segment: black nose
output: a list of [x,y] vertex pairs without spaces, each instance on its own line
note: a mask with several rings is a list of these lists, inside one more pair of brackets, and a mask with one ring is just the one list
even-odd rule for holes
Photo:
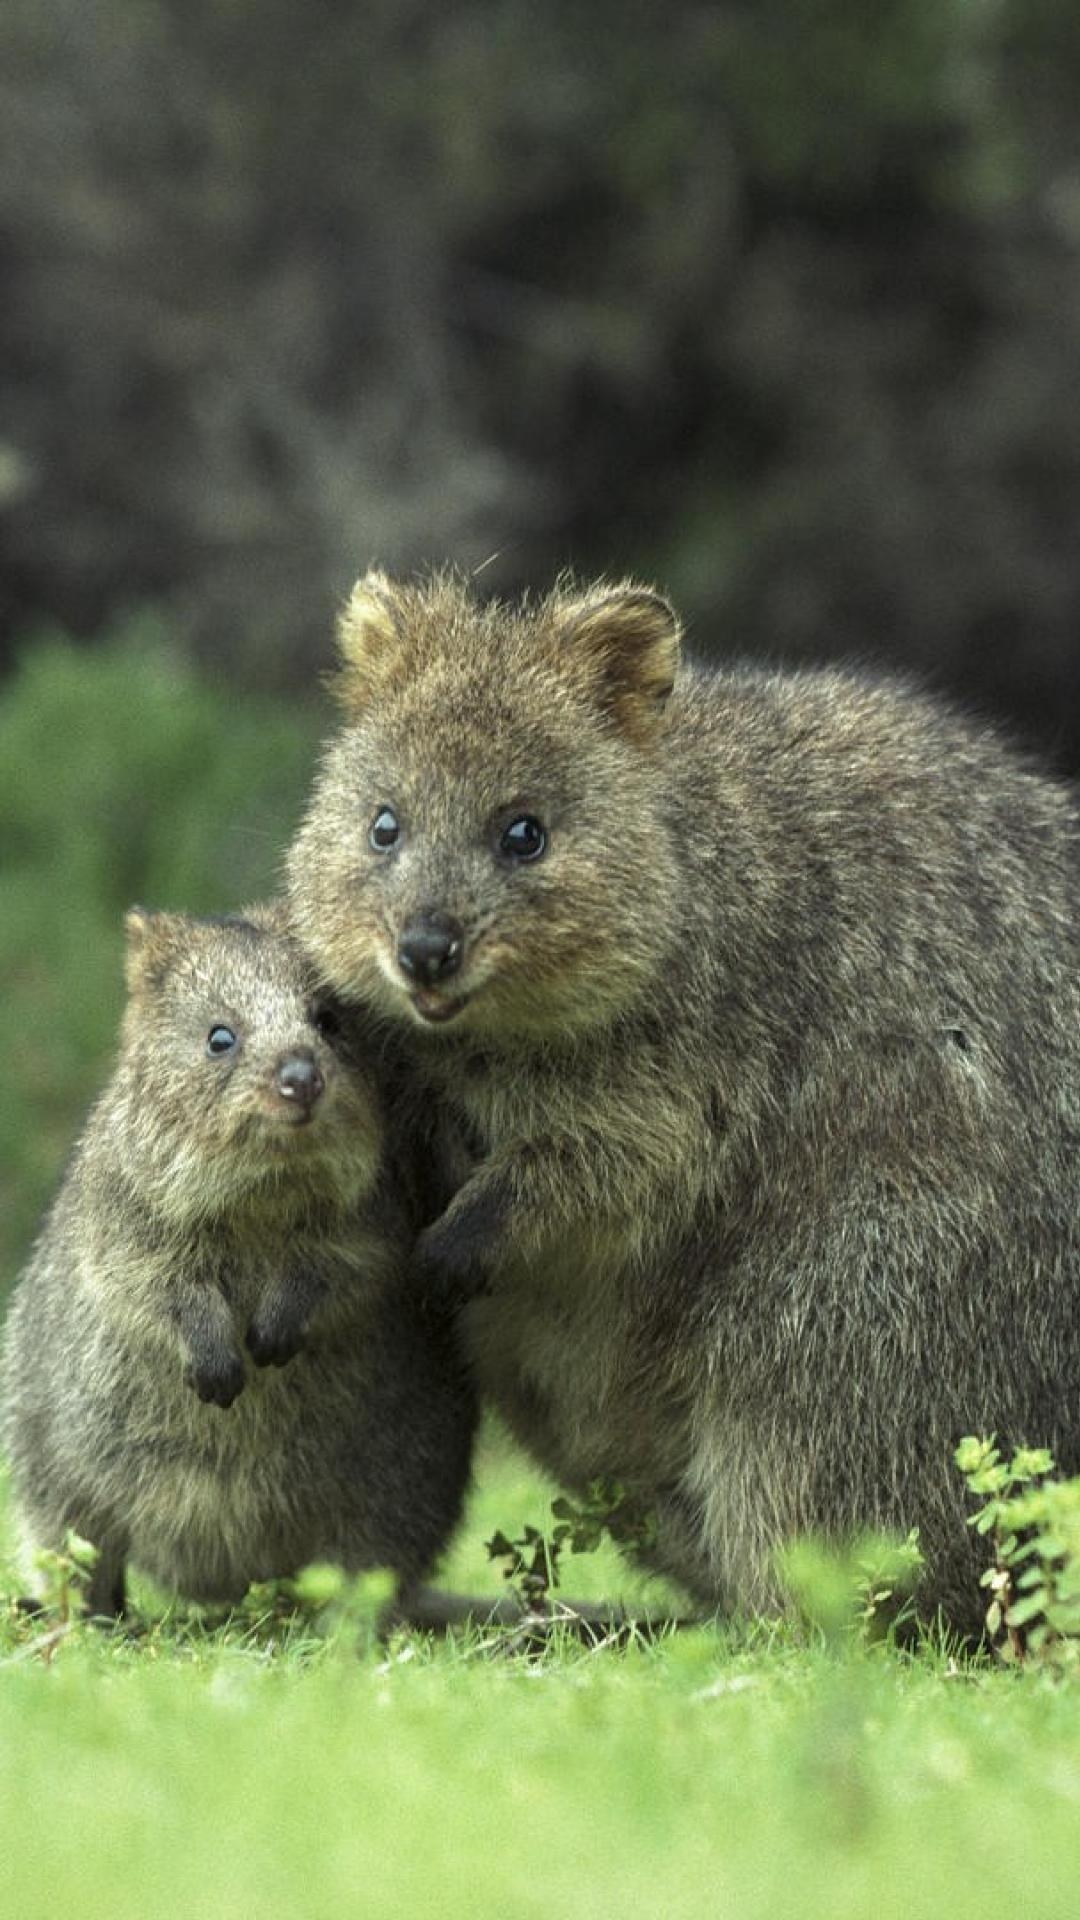
[[421,915],[404,929],[399,940],[397,957],[401,969],[409,978],[428,985],[449,978],[460,969],[464,946],[464,930],[461,923],[448,914],[435,911]]
[[287,1056],[279,1062],[276,1073],[276,1087],[282,1098],[309,1112],[324,1090],[324,1080],[312,1054],[298,1051]]

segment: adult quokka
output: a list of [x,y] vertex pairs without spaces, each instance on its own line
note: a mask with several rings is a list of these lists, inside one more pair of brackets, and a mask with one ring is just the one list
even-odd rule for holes
[[1080,1468],[1080,982],[1076,801],[986,730],[914,691],[843,672],[707,671],[681,657],[679,623],[664,599],[637,585],[566,587],[519,607],[480,603],[451,575],[400,585],[376,573],[359,582],[341,622],[343,728],[329,746],[290,864],[293,921],[326,983],[409,1032],[416,1069],[441,1113],[450,1202],[422,1240],[425,1277],[459,1292],[463,1336],[479,1383],[535,1457],[571,1488],[611,1475],[657,1520],[652,1559],[709,1606],[750,1611],[777,1603],[776,1549],[793,1535],[918,1526],[927,1563],[921,1601],[978,1627],[977,1552],[951,1450],[969,1430],[1051,1446],[1065,1469]]

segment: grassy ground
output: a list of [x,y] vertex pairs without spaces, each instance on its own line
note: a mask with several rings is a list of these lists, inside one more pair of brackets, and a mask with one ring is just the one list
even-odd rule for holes
[[[84,1919],[318,1920],[319,1916],[536,1916],[588,1920],[610,1915],[829,1920],[1075,1916],[1080,1907],[1080,1688],[951,1662],[943,1656],[839,1655],[778,1630],[725,1635],[699,1630],[620,1652],[556,1644],[538,1661],[503,1656],[478,1634],[438,1647],[416,1638],[357,1653],[358,1619],[324,1635],[310,1619],[272,1619],[252,1608],[219,1627],[174,1612],[132,1640],[81,1627],[50,1643],[48,1625],[9,1618],[0,1628],[0,1913],[22,1920],[63,1914]],[[492,1587],[481,1540],[490,1529],[544,1521],[547,1489],[489,1438],[470,1525],[446,1573],[461,1585]],[[575,1592],[642,1597],[612,1556],[573,1562]]]

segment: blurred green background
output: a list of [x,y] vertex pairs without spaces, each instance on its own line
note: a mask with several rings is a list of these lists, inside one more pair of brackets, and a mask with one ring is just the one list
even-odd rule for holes
[[0,13],[0,998],[6,1071],[0,1096],[0,1284],[8,1280],[106,1061],[119,1003],[119,914],[134,899],[201,910],[235,905],[271,886],[309,777],[336,603],[361,568],[453,560],[499,592],[546,584],[559,566],[654,577],[677,599],[698,650],[804,660],[841,654],[912,670],[1010,723],[1074,772],[1080,755],[1080,15],[1063,0],[725,0],[654,7],[425,0],[185,0],[5,0]]
[[0,702],[0,818],[4,830],[0,874],[0,1043],[5,1063],[0,1103],[0,1292],[10,1283],[80,1121],[103,1079],[122,1007],[122,914],[133,902],[211,912],[230,909],[275,889],[283,846],[292,831],[310,775],[318,729],[314,711],[247,693],[242,700],[200,678],[152,621],[136,621],[88,652],[61,638],[44,638],[27,648]]

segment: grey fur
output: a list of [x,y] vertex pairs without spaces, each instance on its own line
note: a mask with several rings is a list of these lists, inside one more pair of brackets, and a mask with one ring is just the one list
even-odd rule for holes
[[[390,1197],[382,1168],[385,1125],[374,1054],[344,1030],[329,1038],[314,1024],[312,976],[273,908],[212,923],[175,915],[129,915],[129,999],[117,1072],[91,1115],[10,1311],[3,1348],[4,1433],[28,1564],[38,1547],[60,1547],[70,1526],[101,1550],[89,1598],[93,1612],[122,1611],[125,1561],[197,1601],[237,1601],[252,1580],[288,1575],[315,1558],[352,1568],[391,1567],[409,1584],[424,1574],[460,1517],[475,1409],[450,1332],[403,1297],[400,1279],[413,1232],[403,1168],[395,1168],[400,1194]],[[276,1084],[280,1064],[301,1056],[315,1063],[326,1085],[306,1123]],[[240,1036],[234,1059],[208,1057],[207,1032],[223,1020]]]
[[[776,1547],[799,1533],[919,1526],[928,1564],[921,1598],[967,1628],[979,1623],[978,1556],[951,1450],[969,1430],[1052,1447],[1065,1471],[1080,1469],[1080,963],[1077,932],[1077,809],[1072,795],[982,728],[908,688],[841,673],[706,672],[679,661],[676,617],[643,588],[562,589],[522,609],[476,605],[466,585],[445,575],[407,587],[370,575],[342,619],[344,729],[330,745],[290,864],[293,919],[327,981],[411,1030],[417,1071],[440,1103],[456,1194],[423,1241],[425,1278],[466,1292],[461,1325],[480,1385],[543,1465],[571,1488],[613,1475],[659,1517],[655,1561],[707,1604],[744,1611],[777,1605]],[[418,992],[396,960],[401,928],[435,910],[461,923],[465,959],[454,976]],[[544,858],[514,867],[498,856],[500,822],[534,813],[550,831]],[[400,846],[373,851],[367,825],[388,804],[402,821]]]

